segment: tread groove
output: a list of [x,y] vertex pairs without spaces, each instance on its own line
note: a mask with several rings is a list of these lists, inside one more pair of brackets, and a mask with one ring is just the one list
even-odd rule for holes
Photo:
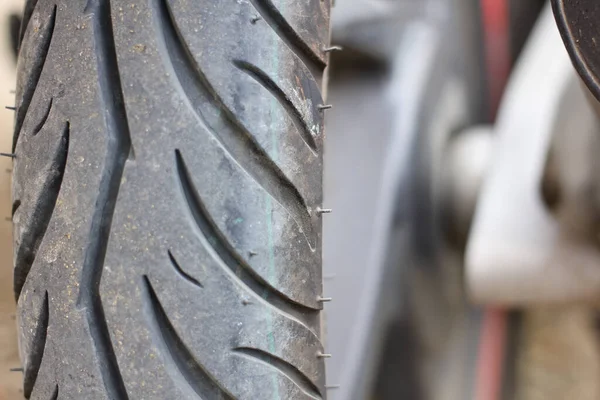
[[168,254],[169,258],[172,265],[178,274],[185,280],[189,282],[198,287],[203,288],[204,286],[196,279],[184,271],[179,264],[172,254],[172,253],[169,249]]
[[[51,163],[51,168],[47,175],[47,179],[44,185],[44,200],[37,204],[34,209],[31,218],[30,231],[23,235],[22,241],[18,247],[15,261],[14,276],[14,285],[15,297],[17,302],[30,270],[35,260],[37,252],[43,240],[55,209],[57,200],[60,192],[65,171],[69,150],[70,124],[67,122],[60,138],[60,145],[58,146]],[[21,203],[18,199],[13,206],[14,213]]]
[[200,399],[217,399],[234,400],[233,396],[224,389],[218,383],[194,357],[177,333],[167,316],[158,298],[148,277],[143,275],[142,288],[144,305],[150,324],[151,334],[155,344],[166,360],[168,365],[167,370],[172,371],[177,371],[181,379],[175,379],[176,384],[184,384],[193,390]]
[[104,114],[107,139],[105,161],[101,176],[95,208],[93,212],[88,243],[85,252],[82,270],[79,295],[77,304],[80,309],[84,310],[104,386],[110,400],[127,400],[128,396],[111,340],[100,293],[100,286],[114,211],[126,162],[132,151],[131,140],[117,58],[116,46],[113,31],[113,23],[110,0],[88,0],[85,10],[92,15],[92,25],[95,47],[100,93],[100,101],[105,110]]
[[281,89],[264,71],[252,64],[241,60],[234,60],[233,63],[236,67],[251,77],[272,94],[287,112],[298,130],[303,140],[306,144],[314,153],[318,152],[315,140],[310,130],[301,113]]
[[227,241],[208,213],[191,179],[190,173],[180,152],[176,149],[175,153],[178,178],[182,193],[188,209],[196,225],[199,229],[204,247],[209,250],[217,262],[248,289],[276,309],[279,313],[304,325],[310,330],[309,326],[314,326],[319,311],[300,304],[296,303],[274,288],[254,271],[237,253]]
[[304,64],[314,77],[312,78],[320,79],[326,66],[326,64],[302,39],[279,11],[273,4],[271,0],[250,0],[253,6],[279,37]]
[[24,372],[24,382],[23,393],[25,398],[29,399],[32,393],[41,365],[43,357],[45,351],[49,321],[49,303],[48,292],[45,291],[42,307],[39,313],[38,320],[33,340],[33,347],[29,353],[30,357],[28,361],[26,370]]
[[55,388],[51,397],[50,396],[50,400],[57,400],[58,398],[59,392],[59,388],[58,383],[55,387]]
[[[237,120],[228,108],[223,104],[210,85],[194,60],[177,29],[173,17],[165,0],[153,0],[157,30],[162,33],[162,59],[173,69],[177,85],[201,124],[214,137],[233,160],[288,212],[300,227],[311,249],[316,248],[316,237],[309,212],[305,201],[297,189],[287,178],[277,165]],[[212,104],[216,109],[202,111],[203,103]],[[209,114],[225,120],[208,119]],[[224,124],[219,130],[212,128]]]
[[13,218],[15,214],[21,205],[21,201],[18,199],[13,202],[11,215]]
[[53,98],[51,98],[51,99],[48,106],[46,111],[41,120],[37,125],[33,131],[33,136],[36,136],[43,128],[45,124],[49,117],[53,104]]
[[24,86],[21,105],[18,107],[16,117],[12,151],[15,151],[20,133],[22,127],[30,105],[37,88],[48,54],[54,33],[55,29],[57,13],[57,7],[55,4],[46,30],[40,34],[42,38],[40,46],[42,50],[41,56],[36,58],[30,70],[31,71],[28,79]]
[[319,389],[309,378],[293,365],[271,354],[259,349],[246,347],[239,347],[232,350],[236,353],[241,354],[252,359],[254,359],[280,371],[285,376],[289,379],[307,395],[316,399],[321,399],[322,395]]

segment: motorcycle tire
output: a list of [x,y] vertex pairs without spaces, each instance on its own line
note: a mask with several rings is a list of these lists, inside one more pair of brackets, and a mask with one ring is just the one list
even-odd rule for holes
[[322,96],[322,84],[328,57],[330,0],[27,0],[24,11],[18,65],[13,152],[14,283],[26,399],[317,399],[326,397],[324,358],[328,357],[321,341],[322,280],[321,261],[323,125],[326,108]]

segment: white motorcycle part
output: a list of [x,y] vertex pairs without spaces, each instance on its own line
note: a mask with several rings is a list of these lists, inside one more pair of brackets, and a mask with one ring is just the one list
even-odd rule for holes
[[[467,287],[473,300],[479,303],[510,306],[526,306],[535,303],[566,302],[597,299],[600,294],[600,248],[596,241],[581,233],[571,219],[561,217],[561,211],[585,210],[580,197],[572,194],[598,176],[592,169],[595,164],[593,146],[599,131],[595,112],[590,105],[561,40],[549,5],[542,14],[514,72],[504,97],[496,125],[491,164],[482,186],[468,242],[466,256],[466,273]],[[570,161],[560,158],[558,167],[567,183],[564,203],[556,215],[549,211],[542,198],[541,189],[545,166],[553,137],[562,139],[559,151],[570,154]],[[585,222],[580,214],[577,220]]]

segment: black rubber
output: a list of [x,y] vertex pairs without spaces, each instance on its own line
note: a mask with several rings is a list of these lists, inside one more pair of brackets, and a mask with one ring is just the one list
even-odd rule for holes
[[325,399],[324,350],[320,341],[322,164],[324,112],[320,86],[327,60],[330,0],[29,0],[25,6],[19,58],[14,146],[13,213],[15,248],[15,293],[17,297],[25,397],[35,399]]

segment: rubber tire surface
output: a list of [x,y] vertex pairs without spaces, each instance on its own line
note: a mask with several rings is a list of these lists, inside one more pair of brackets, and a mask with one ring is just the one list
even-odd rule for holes
[[30,0],[26,3],[19,59],[14,147],[13,204],[15,277],[25,397],[36,399],[288,399],[325,398],[324,351],[319,337],[322,288],[321,237],[323,112],[320,86],[327,59],[330,0]]

